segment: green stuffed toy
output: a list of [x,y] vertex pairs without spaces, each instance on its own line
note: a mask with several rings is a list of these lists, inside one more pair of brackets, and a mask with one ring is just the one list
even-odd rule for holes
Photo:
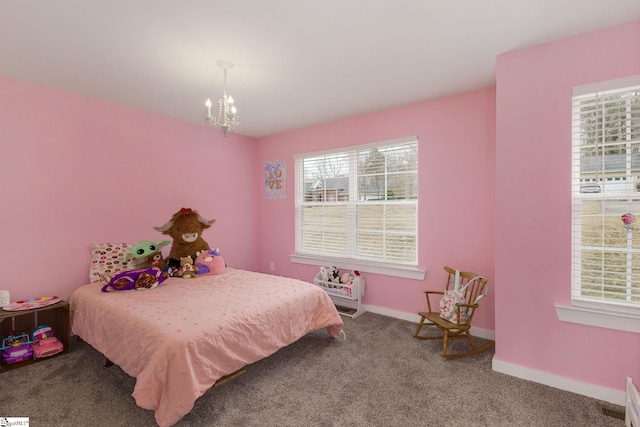
[[157,259],[159,254],[161,260],[161,249],[171,243],[171,241],[165,240],[156,242],[148,241],[141,241],[130,248],[125,255],[123,261],[133,260],[128,264],[134,269],[142,269],[156,267],[158,266],[153,263]]

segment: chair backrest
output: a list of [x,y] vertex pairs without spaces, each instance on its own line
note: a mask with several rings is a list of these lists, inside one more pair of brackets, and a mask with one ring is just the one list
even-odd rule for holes
[[[487,288],[487,278],[471,272],[460,271],[460,285],[464,287],[468,284],[465,290],[465,300],[469,305],[479,301],[482,297],[486,295]],[[455,281],[455,276],[456,270],[446,266],[444,268],[448,275],[447,282],[445,290],[449,290],[452,289]],[[473,310],[467,313],[469,320],[473,313]]]

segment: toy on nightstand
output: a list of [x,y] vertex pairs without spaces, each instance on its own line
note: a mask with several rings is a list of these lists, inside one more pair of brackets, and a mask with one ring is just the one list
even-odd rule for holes
[[59,353],[63,350],[63,344],[54,337],[52,328],[47,325],[43,325],[36,328],[32,333],[32,335],[35,341],[31,345],[34,358],[44,358]]
[[19,335],[12,335],[2,340],[2,347],[0,347],[2,361],[7,364],[17,363],[28,359],[32,357],[33,353],[31,345],[32,341],[28,334],[23,334]]

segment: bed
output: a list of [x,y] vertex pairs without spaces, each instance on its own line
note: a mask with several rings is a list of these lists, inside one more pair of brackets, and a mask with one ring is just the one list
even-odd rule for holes
[[303,281],[236,269],[228,268],[223,274],[199,276],[191,279],[169,278],[153,290],[101,292],[101,283],[86,284],[73,292],[70,301],[73,332],[137,380],[132,394],[138,406],[155,412],[156,423],[161,426],[171,426],[192,410],[195,402],[220,379],[285,347],[310,332],[325,328],[329,336],[336,338],[343,328],[343,322],[329,296],[320,288]]

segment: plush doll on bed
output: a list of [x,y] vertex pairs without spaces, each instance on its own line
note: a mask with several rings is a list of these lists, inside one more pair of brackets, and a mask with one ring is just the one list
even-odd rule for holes
[[180,268],[180,260],[173,258],[169,258],[167,262],[167,265],[164,270],[166,272],[172,277],[177,273]]
[[165,246],[172,242],[168,240],[154,242],[152,241],[143,241],[139,242],[130,248],[126,253],[122,261],[132,260],[129,265],[135,269],[141,269],[153,267],[154,256],[160,254],[161,259],[161,254],[160,250]]
[[219,249],[209,249],[205,251],[199,252],[196,259],[195,264],[197,266],[199,275],[209,275],[220,274],[224,272],[226,267],[225,262],[223,258],[220,254]]
[[125,271],[115,275],[111,279],[108,284],[104,285],[101,292],[108,292],[111,290],[130,290],[134,289],[139,290],[152,290],[169,277],[168,273],[159,270],[148,268],[150,269],[141,269]]
[[169,259],[172,258],[180,260],[183,257],[190,256],[192,260],[196,259],[198,251],[205,251],[210,248],[209,244],[202,238],[202,232],[211,226],[215,221],[206,219],[190,208],[182,208],[180,211],[176,212],[168,222],[162,226],[154,227],[154,229],[173,238],[171,249],[167,259],[163,260],[160,266],[161,269],[165,269]]
[[174,273],[174,277],[189,278],[195,278],[198,272],[198,267],[193,264],[193,260],[190,256],[180,257],[180,267],[178,271]]
[[152,261],[151,264],[151,268],[158,270],[160,270],[160,264],[163,258],[161,252],[156,252],[150,257]]

